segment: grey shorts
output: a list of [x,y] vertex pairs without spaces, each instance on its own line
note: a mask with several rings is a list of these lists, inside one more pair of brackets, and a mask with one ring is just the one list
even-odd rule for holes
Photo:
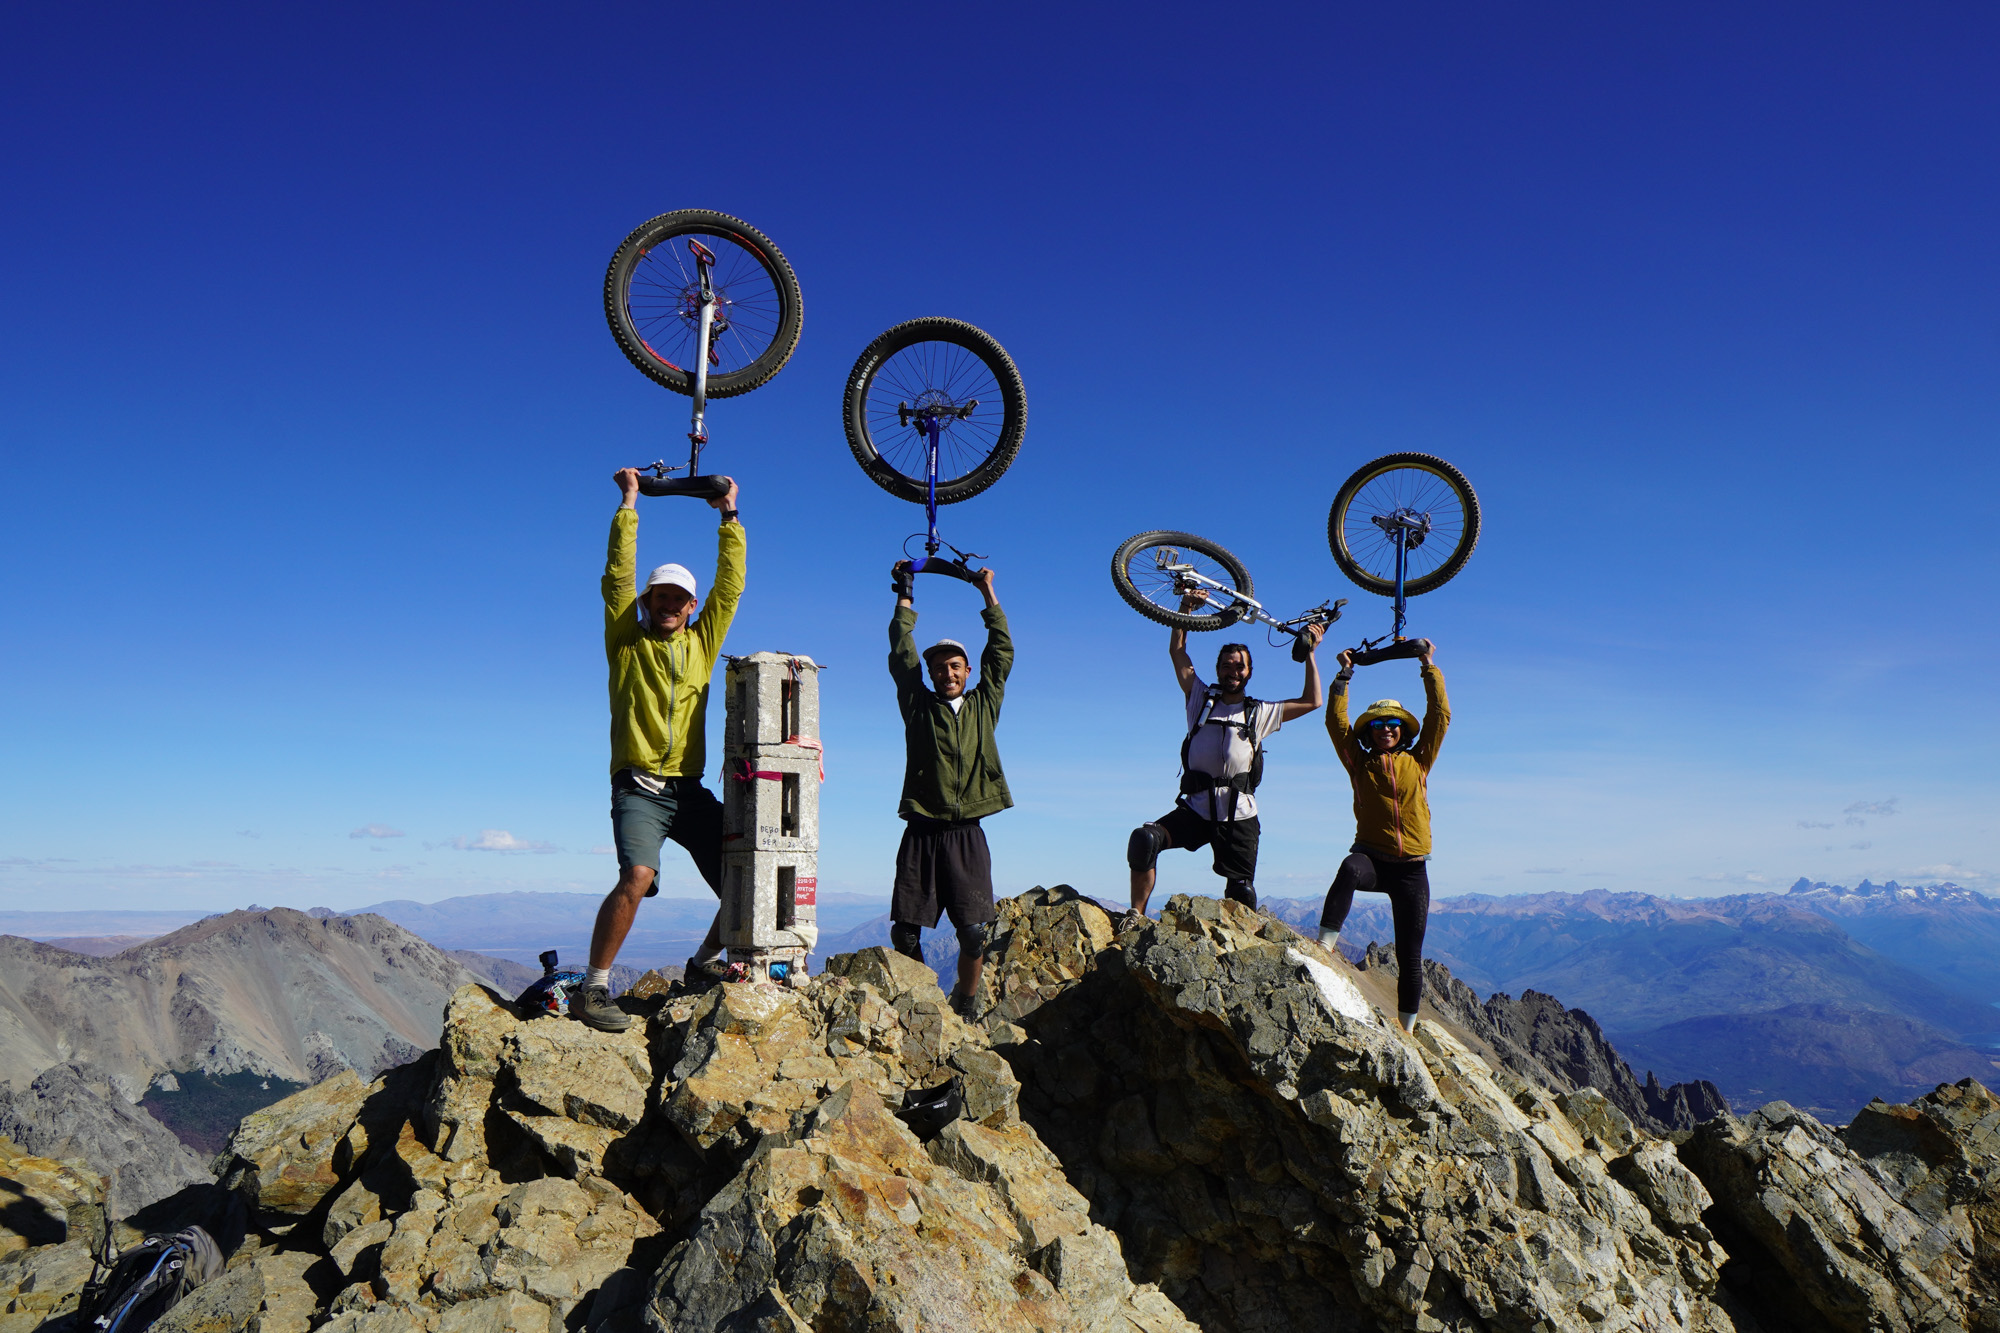
[[[621,874],[637,866],[658,870],[663,843],[670,839],[686,850],[710,889],[720,896],[723,804],[694,777],[672,778],[658,795],[644,790],[632,780],[627,769],[613,776],[611,810],[614,840]],[[657,878],[647,895],[657,892]]]

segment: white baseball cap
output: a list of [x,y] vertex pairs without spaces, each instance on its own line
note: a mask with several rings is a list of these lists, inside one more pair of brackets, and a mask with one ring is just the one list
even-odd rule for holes
[[922,657],[927,662],[937,655],[955,655],[966,658],[969,663],[969,656],[963,644],[953,639],[944,638],[923,651]]
[[694,575],[682,565],[671,563],[659,566],[652,570],[640,591],[641,597],[652,588],[663,584],[681,588],[692,597],[698,596],[698,586]]

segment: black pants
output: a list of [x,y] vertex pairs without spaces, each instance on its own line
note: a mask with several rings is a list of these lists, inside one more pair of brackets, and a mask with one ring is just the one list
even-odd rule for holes
[[1399,968],[1398,1005],[1402,1013],[1416,1013],[1423,994],[1422,950],[1427,924],[1429,889],[1426,862],[1381,858],[1356,849],[1342,862],[1325,899],[1320,928],[1338,930],[1345,924],[1356,891],[1379,892],[1389,895],[1394,922],[1395,948]]

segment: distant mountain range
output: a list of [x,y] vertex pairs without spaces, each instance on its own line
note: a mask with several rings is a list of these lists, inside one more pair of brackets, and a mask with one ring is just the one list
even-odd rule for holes
[[[376,915],[395,923],[443,950],[472,952],[540,970],[535,961],[544,950],[557,949],[564,966],[584,967],[601,893],[512,892],[461,896],[430,903],[394,899],[342,912],[320,907],[305,913],[314,917]],[[40,912],[0,911],[0,933],[47,942],[85,954],[109,955],[203,919],[202,913],[115,911],[91,912]],[[620,956],[620,963],[640,971],[684,964],[703,937],[717,908],[714,898],[661,896],[645,901]],[[887,895],[824,894],[817,903],[821,935],[842,933],[884,910]]]

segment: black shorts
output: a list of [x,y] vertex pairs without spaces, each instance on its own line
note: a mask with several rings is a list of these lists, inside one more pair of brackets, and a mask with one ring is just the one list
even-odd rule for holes
[[982,924],[997,919],[989,848],[978,819],[946,823],[914,815],[908,817],[897,856],[891,912],[893,922],[933,928],[946,912],[955,926]]
[[1260,832],[1258,817],[1229,821],[1212,821],[1197,814],[1184,804],[1177,804],[1170,813],[1154,822],[1166,831],[1174,847],[1194,851],[1213,843],[1213,871],[1222,878],[1254,881]]

